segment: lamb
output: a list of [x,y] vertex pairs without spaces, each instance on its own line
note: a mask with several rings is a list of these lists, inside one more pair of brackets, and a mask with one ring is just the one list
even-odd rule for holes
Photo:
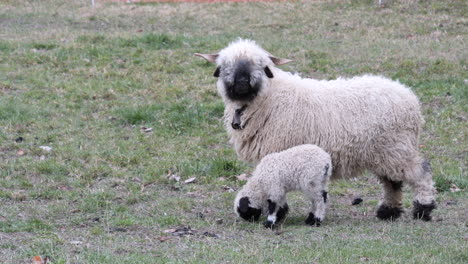
[[289,210],[286,200],[286,193],[292,191],[302,191],[306,197],[310,199],[311,203],[311,208],[305,224],[320,226],[325,216],[327,197],[327,185],[332,171],[331,156],[322,149],[314,145],[306,144],[293,147],[282,152],[269,154],[264,157],[257,166],[252,176],[239,192],[236,197],[234,204],[234,209],[238,216],[246,220],[258,220],[262,212],[268,213],[267,219],[264,223],[264,227],[271,228],[276,227],[285,217]]
[[281,151],[297,145],[306,144],[316,144],[331,155],[334,168],[331,179],[357,177],[367,170],[374,174],[381,182],[384,194],[377,211],[377,218],[385,220],[395,220],[402,214],[402,188],[404,183],[410,185],[414,193],[414,201],[413,218],[428,221],[432,219],[430,215],[435,206],[435,191],[430,164],[419,155],[419,137],[423,120],[418,99],[412,91],[398,82],[378,76],[366,75],[349,79],[341,78],[327,81],[304,78],[281,70],[277,67],[292,60],[275,57],[250,40],[239,39],[216,54],[195,54],[217,65],[214,76],[218,77],[217,88],[225,104],[224,123],[230,138],[239,158],[247,162],[257,163],[267,154]]

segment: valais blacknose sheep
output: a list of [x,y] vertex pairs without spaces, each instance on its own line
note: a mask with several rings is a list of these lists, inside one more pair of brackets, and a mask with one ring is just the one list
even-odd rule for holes
[[418,99],[412,91],[398,82],[381,77],[368,75],[346,79],[329,80],[331,81],[308,79],[283,71],[275,66],[285,64],[291,60],[275,57],[260,47],[253,41],[239,39],[216,54],[196,54],[217,65],[214,76],[218,77],[217,88],[225,103],[224,122],[232,143],[239,157],[244,161],[257,163],[267,154],[280,151],[302,144],[316,144],[331,155],[334,168],[332,178],[352,178],[360,175],[366,170],[372,172],[382,182],[384,194],[376,216],[381,219],[393,220],[399,217],[402,211],[402,188],[404,183],[410,185],[415,193],[413,216],[418,219],[431,220],[430,212],[435,208],[435,191],[430,164],[421,157],[418,150],[419,137],[423,120]]
[[239,192],[236,197],[234,204],[234,209],[238,216],[246,220],[252,220],[257,221],[262,212],[269,214],[264,224],[265,226],[271,228],[275,226],[284,219],[289,209],[286,200],[286,194],[291,191],[302,191],[307,198],[311,200],[311,207],[305,224],[320,226],[325,216],[327,197],[327,184],[332,172],[331,157],[322,149],[314,145],[307,144],[294,147],[278,153],[273,153],[264,157],[257,166],[252,176]]

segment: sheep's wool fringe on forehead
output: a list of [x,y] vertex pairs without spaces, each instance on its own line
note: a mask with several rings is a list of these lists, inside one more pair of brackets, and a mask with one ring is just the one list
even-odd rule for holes
[[267,65],[272,63],[269,57],[272,54],[270,54],[258,45],[254,41],[245,39],[239,39],[231,43],[230,45],[219,52],[219,56],[216,61],[217,65],[225,64],[232,65],[240,59],[247,59],[256,65]]

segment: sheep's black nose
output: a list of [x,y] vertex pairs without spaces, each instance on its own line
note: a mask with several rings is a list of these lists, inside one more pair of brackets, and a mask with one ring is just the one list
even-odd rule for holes
[[237,130],[241,129],[241,127],[240,123],[236,122],[232,122],[231,124],[233,129]]
[[251,87],[250,84],[249,80],[247,79],[241,78],[243,79],[236,80],[235,87],[236,92],[239,94],[244,94],[248,93]]
[[237,79],[236,77],[236,83],[243,84],[248,84],[249,82],[249,77],[245,75],[241,76],[240,75]]

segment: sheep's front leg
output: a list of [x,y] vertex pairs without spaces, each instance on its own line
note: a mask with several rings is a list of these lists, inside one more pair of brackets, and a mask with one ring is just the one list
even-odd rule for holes
[[268,228],[274,228],[279,223],[284,220],[289,210],[288,204],[285,201],[281,207],[278,203],[273,201],[269,199],[268,200],[268,214],[267,219],[264,223],[264,226]]
[[321,191],[317,191],[309,193],[307,193],[311,201],[311,210],[305,222],[307,224],[313,226],[320,226],[322,222],[325,217],[326,211],[326,205],[328,197],[327,198],[328,194],[327,191],[323,190]]
[[420,219],[426,221],[432,221],[431,212],[436,208],[435,197],[436,191],[432,177],[432,169],[428,161],[424,161],[420,164],[415,165],[416,169],[407,171],[406,180],[413,189],[415,194],[415,198],[413,202],[414,207],[413,211],[413,215],[414,219]]
[[400,217],[403,211],[402,207],[403,191],[402,193],[403,181],[395,181],[391,180],[387,177],[383,176],[385,177],[380,177],[380,180],[383,186],[384,194],[383,200],[380,205],[377,211],[377,217],[382,220],[388,220],[393,221]]

